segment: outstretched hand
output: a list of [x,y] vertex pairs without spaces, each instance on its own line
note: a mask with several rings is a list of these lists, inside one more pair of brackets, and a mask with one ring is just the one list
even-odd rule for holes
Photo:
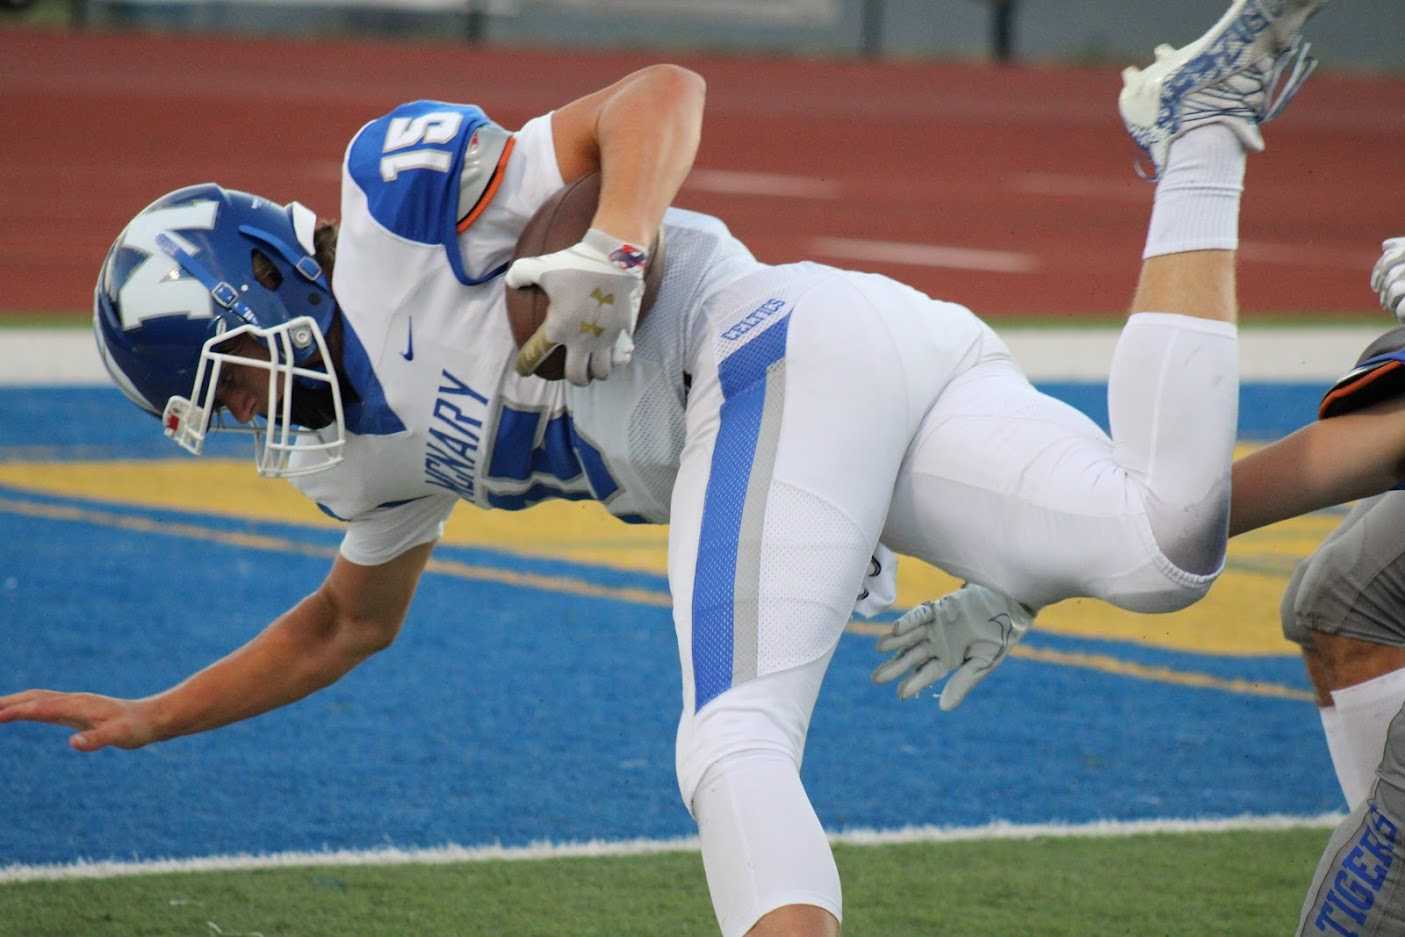
[[877,649],[893,656],[874,671],[873,680],[882,683],[907,675],[898,686],[898,696],[907,700],[954,671],[941,693],[939,707],[944,711],[955,709],[975,686],[1000,664],[1033,623],[1033,612],[1013,599],[977,584],[968,584],[938,600],[926,602],[909,610],[877,644]]
[[141,702],[85,693],[70,693],[33,689],[0,698],[0,723],[28,721],[61,725],[78,731],[69,738],[69,744],[78,751],[91,752],[109,746],[131,749],[139,748],[157,739]]

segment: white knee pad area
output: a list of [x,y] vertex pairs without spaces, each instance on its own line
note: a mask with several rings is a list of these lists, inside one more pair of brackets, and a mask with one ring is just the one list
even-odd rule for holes
[[809,905],[821,908],[842,921],[841,884],[829,844],[800,781],[796,764],[786,755],[772,751],[756,751],[732,756],[710,768],[698,788],[691,806],[698,824],[705,870],[713,906],[723,937],[742,937],[764,914],[786,905]]
[[1177,314],[1138,313],[1130,317],[1115,349],[1109,380],[1109,417],[1116,461],[1144,486],[1144,504],[1150,529],[1161,554],[1169,563],[1168,575],[1193,588],[1201,577],[1214,577],[1223,564],[1229,519],[1230,469],[1236,436],[1238,393],[1237,330],[1234,324]]

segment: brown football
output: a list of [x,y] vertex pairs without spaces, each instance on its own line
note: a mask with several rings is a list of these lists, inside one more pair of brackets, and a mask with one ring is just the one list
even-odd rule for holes
[[[537,256],[565,249],[580,241],[588,230],[597,206],[601,182],[599,173],[591,173],[569,183],[551,196],[531,217],[516,242],[513,258]],[[516,289],[505,286],[507,316],[516,347],[521,348],[524,342],[534,334],[546,317],[548,300],[544,291],[535,286]],[[659,235],[650,247],[650,258],[645,271],[644,293],[635,331],[642,325],[656,295],[663,268],[663,239]],[[548,380],[564,379],[565,348],[559,346],[547,356],[535,371],[536,375]]]

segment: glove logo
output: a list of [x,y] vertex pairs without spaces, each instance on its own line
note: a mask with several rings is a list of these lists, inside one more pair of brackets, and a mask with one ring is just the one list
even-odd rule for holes
[[623,243],[608,255],[609,260],[622,270],[629,270],[645,265],[648,256],[645,250],[627,243]]
[[988,618],[988,623],[994,626],[999,630],[1000,638],[1000,645],[992,661],[992,665],[1004,657],[1008,651],[1015,634],[1015,629],[1009,614],[1003,612]]
[[598,324],[582,322],[579,327],[580,334],[588,334],[597,338],[604,333],[604,327]]
[[615,297],[613,293],[607,293],[597,286],[589,296],[596,302],[598,307],[603,307],[607,305],[613,305],[615,301]]

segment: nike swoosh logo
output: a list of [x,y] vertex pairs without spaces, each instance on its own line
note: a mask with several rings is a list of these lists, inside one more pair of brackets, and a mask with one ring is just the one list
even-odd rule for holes
[[413,319],[407,319],[407,342],[406,349],[401,354],[405,361],[412,361],[414,357],[413,340]]

